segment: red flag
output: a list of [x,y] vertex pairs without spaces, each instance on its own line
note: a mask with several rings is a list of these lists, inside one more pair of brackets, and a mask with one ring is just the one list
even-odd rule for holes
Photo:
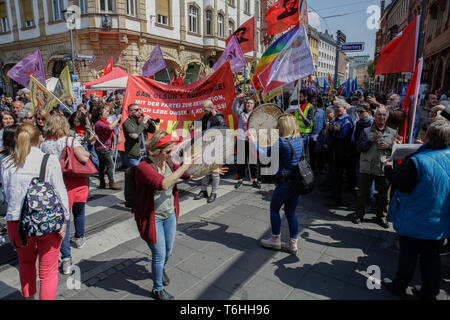
[[291,26],[297,24],[299,21],[299,14],[300,0],[279,0],[268,9],[265,15],[265,17],[267,24],[267,35],[274,35],[282,32],[286,30]]
[[112,55],[104,69],[104,75],[108,74],[109,73],[113,70],[113,58]]
[[[417,63],[414,73],[411,79],[406,93],[405,98],[403,105],[403,109],[406,114],[405,122],[403,126],[402,131],[400,134],[403,138],[403,141],[405,141],[407,130],[408,116],[409,112],[409,108],[413,107],[413,113],[412,111],[413,118],[411,123],[414,124],[414,119],[416,111],[418,101],[418,97],[423,65],[423,57]],[[414,95],[414,103],[411,107],[410,102],[410,97]],[[406,143],[413,143],[413,141],[406,141]],[[411,137],[412,135],[412,129],[411,131]]]
[[237,38],[243,54],[254,51],[255,26],[255,21],[253,16],[252,18],[248,20],[243,24],[231,35],[230,35],[226,41],[226,45],[228,45],[228,43],[231,39],[233,35],[236,35],[236,39]]
[[417,16],[409,25],[385,46],[380,52],[380,56],[377,62],[376,67],[375,74],[393,74],[405,72],[413,72],[416,60],[416,55],[419,36],[420,16]]
[[173,86],[183,86],[183,79],[181,77],[177,79],[175,79],[175,74],[171,82],[172,87]]

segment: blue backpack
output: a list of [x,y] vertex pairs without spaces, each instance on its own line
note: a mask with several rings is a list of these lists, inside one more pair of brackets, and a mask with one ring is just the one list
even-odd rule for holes
[[[19,225],[15,236],[14,245],[19,248],[27,247],[27,235],[31,237],[41,236],[60,230],[65,221],[65,211],[61,200],[51,184],[45,181],[45,175],[48,159],[50,155],[46,154],[43,159],[40,170],[40,176],[32,179],[28,188],[23,204],[19,221]],[[16,238],[18,232],[22,241],[22,246],[16,245]]]

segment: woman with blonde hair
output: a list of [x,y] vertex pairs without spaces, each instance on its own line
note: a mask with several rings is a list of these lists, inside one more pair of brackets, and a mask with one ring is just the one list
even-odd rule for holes
[[[299,200],[299,195],[296,195],[289,186],[289,182],[292,174],[302,156],[303,150],[303,144],[296,118],[291,114],[284,114],[279,117],[278,121],[279,139],[273,146],[263,150],[253,140],[252,143],[259,153],[267,153],[268,157],[278,156],[278,159],[272,159],[272,166],[278,160],[278,170],[275,175],[276,186],[273,192],[270,207],[270,217],[272,233],[272,238],[260,240],[263,247],[280,250],[282,248],[289,251],[293,254],[297,254],[298,230],[298,223],[295,211]],[[289,228],[290,238],[288,243],[281,242],[280,232],[281,224],[280,210],[283,205]],[[251,134],[249,139],[252,140]]]
[[[66,118],[62,115],[56,113],[49,118],[44,129],[45,140],[41,145],[41,150],[46,153],[53,154],[60,160],[63,151],[66,146],[72,147],[76,158],[83,163],[89,161],[90,155],[75,137],[69,137],[69,124]],[[75,244],[77,248],[81,248],[85,243],[84,231],[85,223],[85,204],[89,193],[88,180],[86,177],[64,177],[64,182],[67,189],[69,200],[69,213],[71,210],[74,216],[75,234]],[[70,241],[70,224],[67,225],[67,233],[62,243],[61,248],[62,270],[63,274],[70,274],[72,270],[72,265]]]
[[[152,253],[152,267],[153,289],[152,293],[157,300],[170,300],[174,298],[163,289],[168,285],[169,279],[164,270],[170,257],[174,243],[179,212],[179,198],[176,183],[180,178],[185,179],[191,178],[185,172],[190,168],[194,161],[185,154],[185,162],[181,165],[174,163],[171,159],[171,154],[175,146],[171,136],[165,132],[158,131],[153,134],[151,139],[146,141],[145,146],[148,157],[143,159],[135,169],[136,189],[138,191],[135,208],[135,218],[141,238],[146,241]],[[223,175],[227,168],[219,168],[212,172]]]
[[46,123],[50,117],[50,113],[45,109],[44,108],[40,108],[35,114],[36,124],[41,133],[44,138],[44,128],[46,124]]
[[[6,218],[9,239],[14,239],[19,223],[22,205],[32,178],[39,176],[41,166],[45,153],[38,148],[43,140],[39,130],[35,125],[23,124],[17,128],[14,153],[4,160],[1,165],[2,169],[2,182],[5,190],[8,207]],[[23,297],[33,299],[36,292],[36,259],[39,258],[40,300],[54,300],[56,296],[58,277],[58,260],[61,241],[65,236],[69,216],[67,214],[62,228],[57,231],[41,236],[31,237],[27,236],[28,246],[21,248],[15,248],[19,261],[19,273]],[[64,183],[58,158],[51,154],[46,167],[45,180],[51,184],[61,200],[66,212],[68,212],[68,196]],[[20,237],[17,237],[18,245],[22,245]]]

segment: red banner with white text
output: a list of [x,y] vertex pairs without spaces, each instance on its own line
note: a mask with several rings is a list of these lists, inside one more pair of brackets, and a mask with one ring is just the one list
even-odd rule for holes
[[[180,86],[172,86],[140,76],[129,76],[124,101],[122,115],[122,124],[128,117],[128,105],[135,103],[142,109],[142,114],[147,114],[153,119],[161,119],[157,130],[169,132],[177,140],[180,136],[186,138],[189,134],[189,125],[194,121],[199,120],[203,114],[202,107],[202,101],[209,99],[213,102],[215,109],[222,112],[225,118],[228,128],[236,130],[238,125],[236,116],[232,113],[232,104],[236,95],[230,63],[228,61],[216,71],[207,77],[191,84]],[[118,148],[118,150],[123,150],[123,142]]]

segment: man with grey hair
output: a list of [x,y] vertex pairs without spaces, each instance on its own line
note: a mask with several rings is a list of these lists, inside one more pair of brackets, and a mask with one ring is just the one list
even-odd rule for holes
[[15,115],[19,118],[18,115],[19,112],[24,106],[23,102],[19,100],[17,100],[12,103],[12,110]]
[[18,113],[18,118],[20,123],[25,123],[34,125],[35,123],[35,118],[32,112],[31,111],[32,106],[31,103],[27,103],[23,108],[22,107]]
[[[226,124],[224,116],[221,112],[215,109],[212,101],[208,99],[202,102],[202,107],[204,114],[200,119],[202,123],[202,131],[215,127],[226,127]],[[201,186],[201,190],[198,195],[194,196],[194,200],[199,200],[203,198],[207,198],[208,204],[216,200],[217,194],[217,189],[219,185],[220,181],[220,174],[211,174],[206,176],[202,179]],[[209,196],[207,190],[210,180],[212,180],[212,190]]]
[[30,102],[31,101],[30,96],[30,90],[27,88],[23,88],[18,91],[19,100],[22,101],[23,104],[26,104]]
[[390,107],[392,109],[388,111],[390,111],[399,109],[401,104],[401,96],[397,94],[391,94],[387,100],[387,103]]
[[397,131],[386,126],[387,121],[389,114],[387,107],[381,106],[376,109],[375,116],[375,120],[372,126],[364,129],[359,137],[357,144],[358,151],[361,151],[360,160],[360,180],[357,201],[356,212],[353,218],[353,223],[360,224],[365,214],[365,205],[369,196],[372,183],[375,181],[375,188],[378,193],[376,200],[376,221],[384,228],[388,228],[389,224],[385,216],[388,202],[388,191],[389,185],[383,170],[384,163],[390,156],[392,152],[392,146],[396,143]]

